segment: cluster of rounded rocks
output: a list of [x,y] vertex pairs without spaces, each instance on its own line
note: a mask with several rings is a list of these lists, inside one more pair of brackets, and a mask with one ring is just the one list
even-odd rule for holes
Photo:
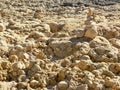
[[0,12],[1,16],[0,31],[0,90],[120,90],[120,39],[120,22],[113,22],[106,18],[110,16],[100,16],[96,14],[94,8],[83,8],[81,14],[70,16],[66,14],[58,15],[46,15],[47,11],[41,9],[36,11],[28,10],[27,12],[23,11],[19,11],[20,16],[17,11],[11,13],[18,15],[12,18],[8,18],[9,14],[5,16],[8,12],[4,12],[4,16],[2,11]]

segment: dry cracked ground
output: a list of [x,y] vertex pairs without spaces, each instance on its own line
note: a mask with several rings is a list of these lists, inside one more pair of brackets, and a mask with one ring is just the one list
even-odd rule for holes
[[0,3],[0,90],[120,90],[120,7],[119,0],[77,0],[82,2],[76,3],[66,3],[65,0],[50,0],[46,1],[38,0],[1,0]]

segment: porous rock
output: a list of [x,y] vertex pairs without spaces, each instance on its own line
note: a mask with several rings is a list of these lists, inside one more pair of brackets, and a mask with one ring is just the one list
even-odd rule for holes
[[71,54],[72,52],[72,42],[68,40],[53,40],[55,41],[51,41],[49,45],[50,45],[50,46],[53,50],[54,54],[59,57],[65,57]]

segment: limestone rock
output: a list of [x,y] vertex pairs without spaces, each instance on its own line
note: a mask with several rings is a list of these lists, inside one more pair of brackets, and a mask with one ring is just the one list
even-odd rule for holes
[[8,61],[2,61],[1,64],[2,68],[4,69],[8,69],[12,66],[11,65]]
[[88,70],[90,66],[90,64],[93,62],[90,60],[79,60],[81,61],[77,63],[79,64],[77,64],[79,68],[81,68],[83,70]]
[[24,64],[23,66],[22,62],[15,62],[12,66],[13,70],[16,70],[14,71],[21,69],[22,69],[24,68]]
[[62,58],[63,57],[65,57],[71,54],[72,52],[72,42],[68,40],[54,40],[50,42],[49,46],[52,48],[55,55]]
[[114,62],[118,61],[118,56],[117,58],[118,50],[118,49],[112,46],[108,40],[103,37],[99,36],[98,36],[90,42],[90,46],[94,48],[95,49],[91,49],[89,53],[90,57],[91,55],[93,59],[97,61],[103,61],[112,62],[110,61]]
[[111,38],[113,39],[110,39],[111,44],[114,46],[118,48],[120,48],[120,40],[115,38]]
[[17,88],[20,89],[27,89],[27,83],[25,82],[20,82],[17,84]]
[[0,32],[3,32],[6,28],[4,24],[2,23],[0,23]]
[[87,84],[84,84],[77,86],[76,90],[88,90],[88,88]]
[[35,80],[31,80],[33,81],[30,81],[30,87],[33,88],[37,88],[41,85],[39,85],[39,81]]
[[68,86],[68,83],[66,81],[62,81],[58,83],[58,86],[59,90],[67,90]]
[[59,31],[63,29],[64,25],[65,24],[55,22],[52,22],[48,23],[50,26],[51,33],[52,31],[54,33]]
[[120,71],[120,66],[117,62],[116,64],[110,64],[109,66],[109,70],[116,74]]
[[0,89],[3,90],[7,90],[11,89],[15,90],[17,89],[13,89],[16,87],[17,83],[13,81],[9,82],[0,82],[0,87],[1,85]]
[[6,41],[4,40],[0,40],[0,54],[1,56],[7,53],[8,51],[8,45]]
[[85,42],[83,44],[82,42],[80,49],[79,47],[80,52],[84,55],[85,53],[85,55],[88,54],[88,53],[90,49],[89,43]]
[[9,60],[11,62],[17,62],[18,60],[18,56],[16,55],[10,55]]
[[60,81],[64,80],[66,76],[65,77],[65,72],[66,71],[62,70],[58,73],[58,81]]
[[105,30],[101,32],[103,32],[103,36],[108,39],[115,38],[120,36],[120,34],[119,30],[117,30],[112,26],[114,25],[106,25],[108,26],[104,26],[103,25],[102,30]]
[[93,48],[98,46],[102,46],[108,48],[112,47],[111,46],[110,43],[106,38],[99,36],[97,36],[97,37],[93,39],[90,43],[90,47],[94,47]]
[[28,37],[28,38],[32,38],[37,39],[42,37],[46,37],[45,36],[43,33],[35,31],[31,32],[31,33]]
[[45,15],[45,9],[44,8],[40,8],[40,9],[35,11],[34,16],[34,18],[39,19],[43,18]]
[[91,27],[93,28],[88,28],[85,33],[85,37],[87,37],[93,39],[98,35],[98,33],[96,27]]
[[26,78],[27,79],[26,75],[21,75],[18,77],[18,81],[21,82],[25,82]]

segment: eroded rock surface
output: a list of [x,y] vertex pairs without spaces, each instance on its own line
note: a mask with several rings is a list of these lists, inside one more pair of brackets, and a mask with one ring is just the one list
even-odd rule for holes
[[[25,0],[1,0],[0,3],[0,65],[0,90],[120,90],[120,9],[119,0],[72,0]],[[89,6],[94,6],[94,8]]]

